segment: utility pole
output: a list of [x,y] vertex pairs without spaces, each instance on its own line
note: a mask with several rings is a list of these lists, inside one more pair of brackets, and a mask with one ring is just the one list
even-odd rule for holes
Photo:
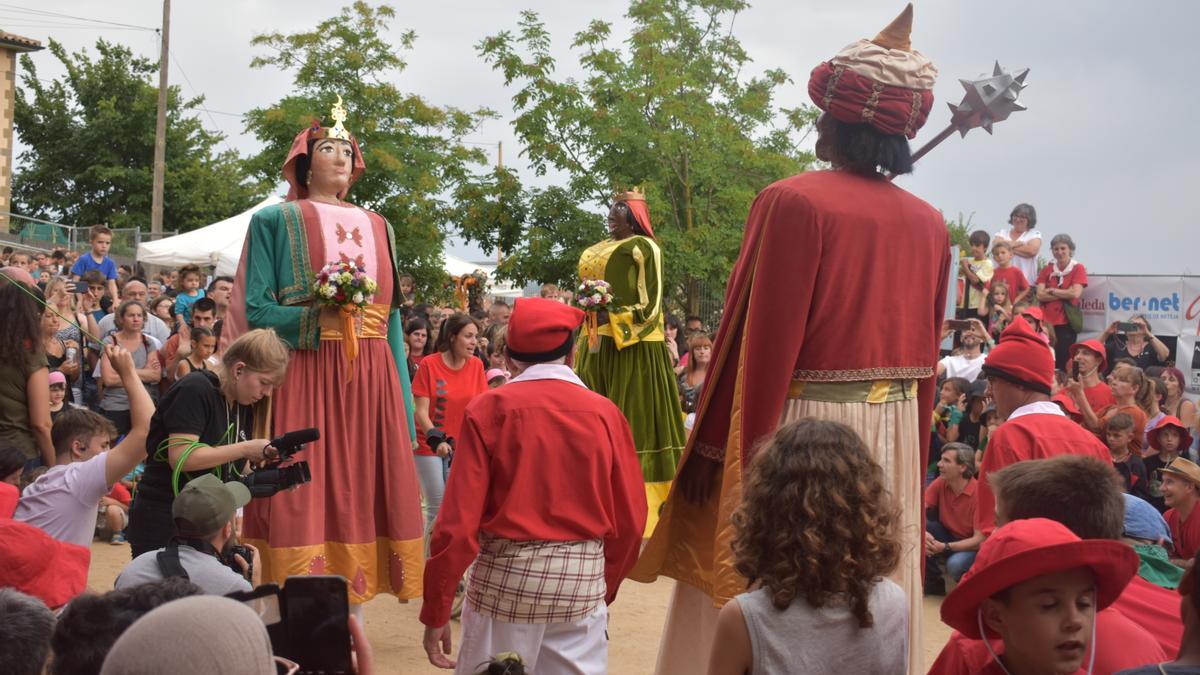
[[153,173],[151,225],[151,239],[156,240],[161,236],[163,221],[163,199],[165,172],[166,115],[168,91],[169,39],[170,0],[163,0],[163,11],[162,26],[160,34],[161,42],[160,70]]
[[[502,141],[498,141],[498,151],[497,168],[504,168],[503,155],[503,150]],[[497,266],[503,262],[503,250],[498,246],[497,249]]]

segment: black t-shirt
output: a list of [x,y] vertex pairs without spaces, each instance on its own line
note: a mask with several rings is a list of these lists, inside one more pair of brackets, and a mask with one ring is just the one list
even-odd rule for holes
[[1149,486],[1146,469],[1142,459],[1137,454],[1132,454],[1123,462],[1114,462],[1114,466],[1122,477],[1126,492],[1147,501],[1150,501]]
[[979,449],[980,434],[982,423],[982,417],[977,421],[971,421],[969,413],[963,415],[959,425],[959,434],[958,441],[967,445],[973,449]]
[[1143,459],[1143,463],[1147,473],[1149,498],[1146,500],[1162,513],[1166,512],[1167,508],[1161,492],[1161,477],[1158,471],[1165,467],[1167,462],[1160,458],[1159,454],[1155,454]]
[[[212,371],[195,371],[180,379],[161,400],[151,421],[147,441],[147,458],[143,478],[138,487],[138,498],[170,503],[173,499],[172,469],[167,460],[168,454],[165,444],[172,434],[190,434],[199,436],[199,442],[213,447],[240,442],[249,438],[252,426],[252,409],[248,406],[235,405],[231,409],[220,389],[219,379]],[[193,477],[201,475],[206,471],[181,474],[179,484],[180,489]],[[232,481],[232,463],[221,467],[221,478]]]
[[1118,358],[1128,358],[1133,360],[1136,366],[1144,370],[1152,366],[1160,366],[1164,365],[1151,344],[1147,343],[1137,356],[1132,356],[1128,351],[1125,338],[1115,335],[1108,339],[1105,344],[1108,373],[1115,367]]

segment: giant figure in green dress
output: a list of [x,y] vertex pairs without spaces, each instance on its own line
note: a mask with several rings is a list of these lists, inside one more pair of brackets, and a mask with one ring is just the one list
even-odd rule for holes
[[612,400],[628,419],[641,463],[649,508],[646,535],[653,531],[661,504],[665,501],[685,440],[681,407],[671,359],[664,340],[663,275],[662,254],[653,234],[644,196],[637,191],[618,194],[607,219],[611,238],[586,249],[579,263],[580,280],[602,280],[610,284],[614,309],[599,321],[597,349],[589,349],[584,335],[577,352],[576,371],[588,387]]

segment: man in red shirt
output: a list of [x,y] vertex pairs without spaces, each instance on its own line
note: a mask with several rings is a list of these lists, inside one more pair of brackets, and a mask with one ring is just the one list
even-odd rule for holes
[[973,563],[983,536],[974,526],[976,501],[975,449],[963,443],[953,442],[943,446],[941,457],[937,464],[940,475],[926,488],[924,498],[927,513],[925,543],[926,566],[925,579],[925,594],[944,594],[944,580],[938,568],[938,561],[944,557],[947,572],[955,581],[959,580]]
[[641,468],[627,421],[613,402],[588,390],[572,370],[574,339],[585,315],[579,309],[539,297],[516,300],[508,326],[506,349],[507,367],[516,376],[507,384],[479,396],[467,406],[442,505],[431,536],[420,619],[425,626],[424,646],[432,665],[452,668],[449,619],[456,587],[469,565],[458,659],[468,673],[500,652],[517,652],[531,672],[607,673],[607,608],[637,557],[647,514]]
[[1094,457],[1111,467],[1111,457],[1107,448],[1098,438],[1067,418],[1058,405],[1050,401],[1054,369],[1053,358],[1046,345],[1022,317],[1017,317],[1003,332],[999,343],[989,354],[983,368],[998,414],[1003,421],[990,438],[979,473],[976,528],[988,535],[995,526],[995,503],[988,475],[1019,461],[1072,454]]
[[1102,344],[1094,338],[1071,345],[1068,352],[1073,365],[1078,367],[1078,375],[1073,372],[1068,389],[1072,397],[1076,399],[1078,405],[1081,398],[1086,400],[1093,411],[1101,411],[1116,404],[1111,388],[1101,375],[1107,368],[1106,352]]
[[[1075,455],[1063,455],[1047,459],[1020,462],[997,472],[992,479],[997,495],[997,524],[1028,518],[1046,518],[1060,522],[1082,539],[1120,540],[1124,532],[1125,504],[1118,477],[1110,464]],[[1096,648],[1095,667],[1088,672],[1109,673],[1165,660],[1178,652],[1183,630],[1179,612],[1179,595],[1136,576],[1113,604],[1096,615]],[[928,672],[932,675],[973,675],[982,671],[992,659],[984,642],[955,631]],[[990,642],[994,652],[1001,653],[1004,646],[998,638]]]
[[1195,508],[1200,497],[1200,467],[1185,458],[1177,458],[1160,470],[1162,481],[1160,488],[1165,502],[1169,508],[1163,515],[1170,528],[1174,546],[1174,562],[1181,566],[1189,566],[1200,547],[1200,516]]

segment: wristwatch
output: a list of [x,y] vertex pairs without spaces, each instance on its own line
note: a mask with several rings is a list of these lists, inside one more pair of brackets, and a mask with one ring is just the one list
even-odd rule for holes
[[948,553],[947,554],[952,552],[950,543],[948,542],[947,541],[944,545],[944,553]]

